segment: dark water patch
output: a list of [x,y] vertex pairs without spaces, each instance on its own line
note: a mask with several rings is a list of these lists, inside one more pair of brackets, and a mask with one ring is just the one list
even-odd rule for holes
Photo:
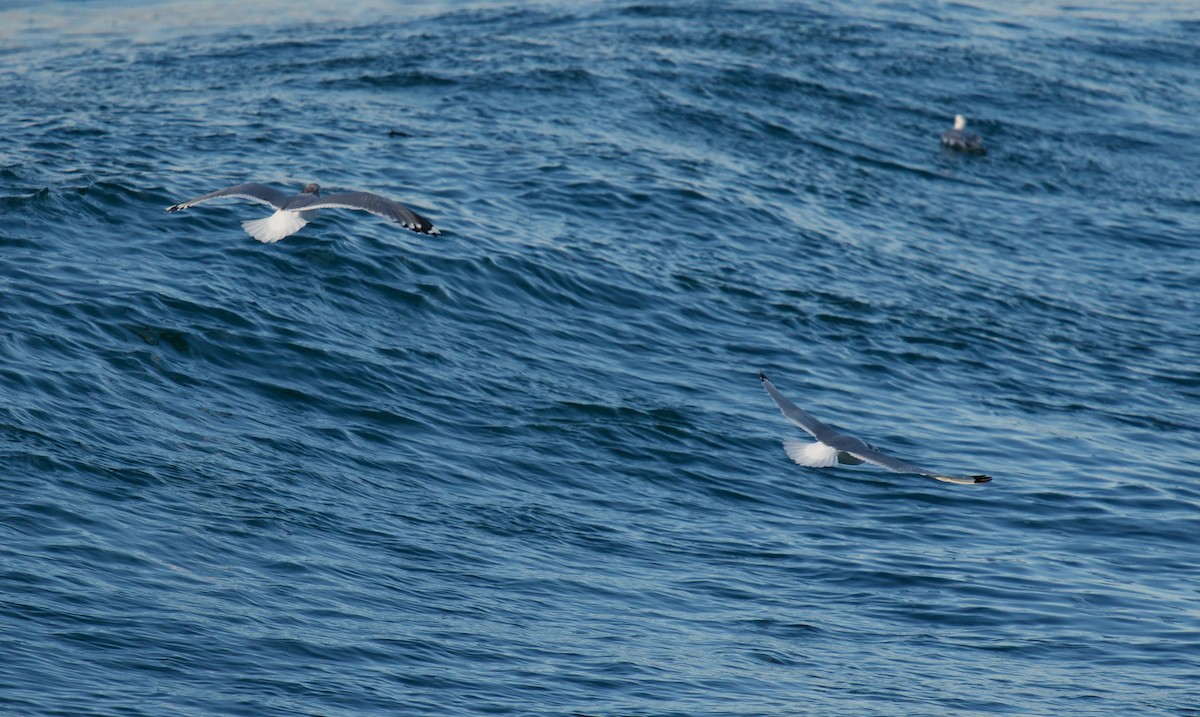
[[[395,72],[383,75],[364,75],[358,78],[357,82],[370,87],[391,88],[440,87],[454,86],[455,81],[451,79],[420,72]],[[341,85],[343,81],[338,79],[324,81],[327,86],[336,86]]]

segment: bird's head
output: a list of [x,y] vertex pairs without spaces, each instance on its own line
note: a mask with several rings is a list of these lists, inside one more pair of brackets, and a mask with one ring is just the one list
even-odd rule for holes
[[961,131],[965,129],[966,122],[963,115],[960,114],[955,116],[954,127],[955,130]]
[[315,195],[320,197],[320,186],[316,183],[310,183],[303,188],[302,193]]

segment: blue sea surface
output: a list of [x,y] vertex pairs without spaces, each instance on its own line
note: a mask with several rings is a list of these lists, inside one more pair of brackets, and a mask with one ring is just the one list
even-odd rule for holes
[[[139,2],[49,0],[0,8],[0,715],[42,716],[629,715],[1200,715],[1200,8],[1191,2],[709,2],[611,0],[518,2]],[[271,209],[226,199],[167,215],[166,206],[245,181],[381,193],[429,217],[443,234],[425,237],[363,212],[327,210],[282,243],[258,244],[239,227]],[[953,485],[864,465],[814,469],[791,463],[780,442],[803,437],[760,387],[759,370],[803,408],[900,458],[950,474],[991,473],[988,485]],[[953,154],[938,143],[958,113],[985,139],[987,155]]]

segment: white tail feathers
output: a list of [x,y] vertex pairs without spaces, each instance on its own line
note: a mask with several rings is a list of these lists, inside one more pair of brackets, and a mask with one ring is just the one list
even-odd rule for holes
[[785,450],[790,458],[798,464],[809,467],[832,467],[838,463],[838,450],[820,442],[809,443],[786,438],[783,442]]
[[260,242],[271,243],[278,241],[297,232],[308,223],[299,212],[281,210],[266,218],[262,219],[243,221],[242,225],[246,232]]

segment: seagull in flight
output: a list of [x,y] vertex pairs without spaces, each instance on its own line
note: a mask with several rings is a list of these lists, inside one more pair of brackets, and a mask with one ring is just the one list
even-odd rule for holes
[[759,378],[766,390],[781,410],[783,415],[815,438],[817,442],[811,443],[790,439],[783,440],[786,453],[798,464],[810,467],[830,467],[840,463],[855,465],[868,462],[896,472],[924,475],[940,481],[961,484],[972,484],[990,482],[992,478],[986,475],[974,475],[962,477],[939,474],[884,454],[855,437],[841,433],[810,415],[782,395],[765,375],[760,372]]
[[207,201],[220,198],[240,198],[269,205],[277,209],[274,214],[266,218],[241,222],[245,231],[260,242],[273,243],[297,232],[306,225],[314,213],[319,209],[341,208],[362,210],[392,220],[417,233],[436,235],[441,234],[430,221],[408,208],[381,196],[368,192],[343,192],[322,196],[319,184],[313,183],[307,184],[299,194],[290,196],[273,188],[261,184],[247,183],[218,190],[169,207],[164,211],[177,212]]
[[950,149],[979,154],[987,154],[979,134],[965,131],[966,123],[964,116],[960,114],[955,116],[953,128],[943,132],[941,136],[941,143]]

